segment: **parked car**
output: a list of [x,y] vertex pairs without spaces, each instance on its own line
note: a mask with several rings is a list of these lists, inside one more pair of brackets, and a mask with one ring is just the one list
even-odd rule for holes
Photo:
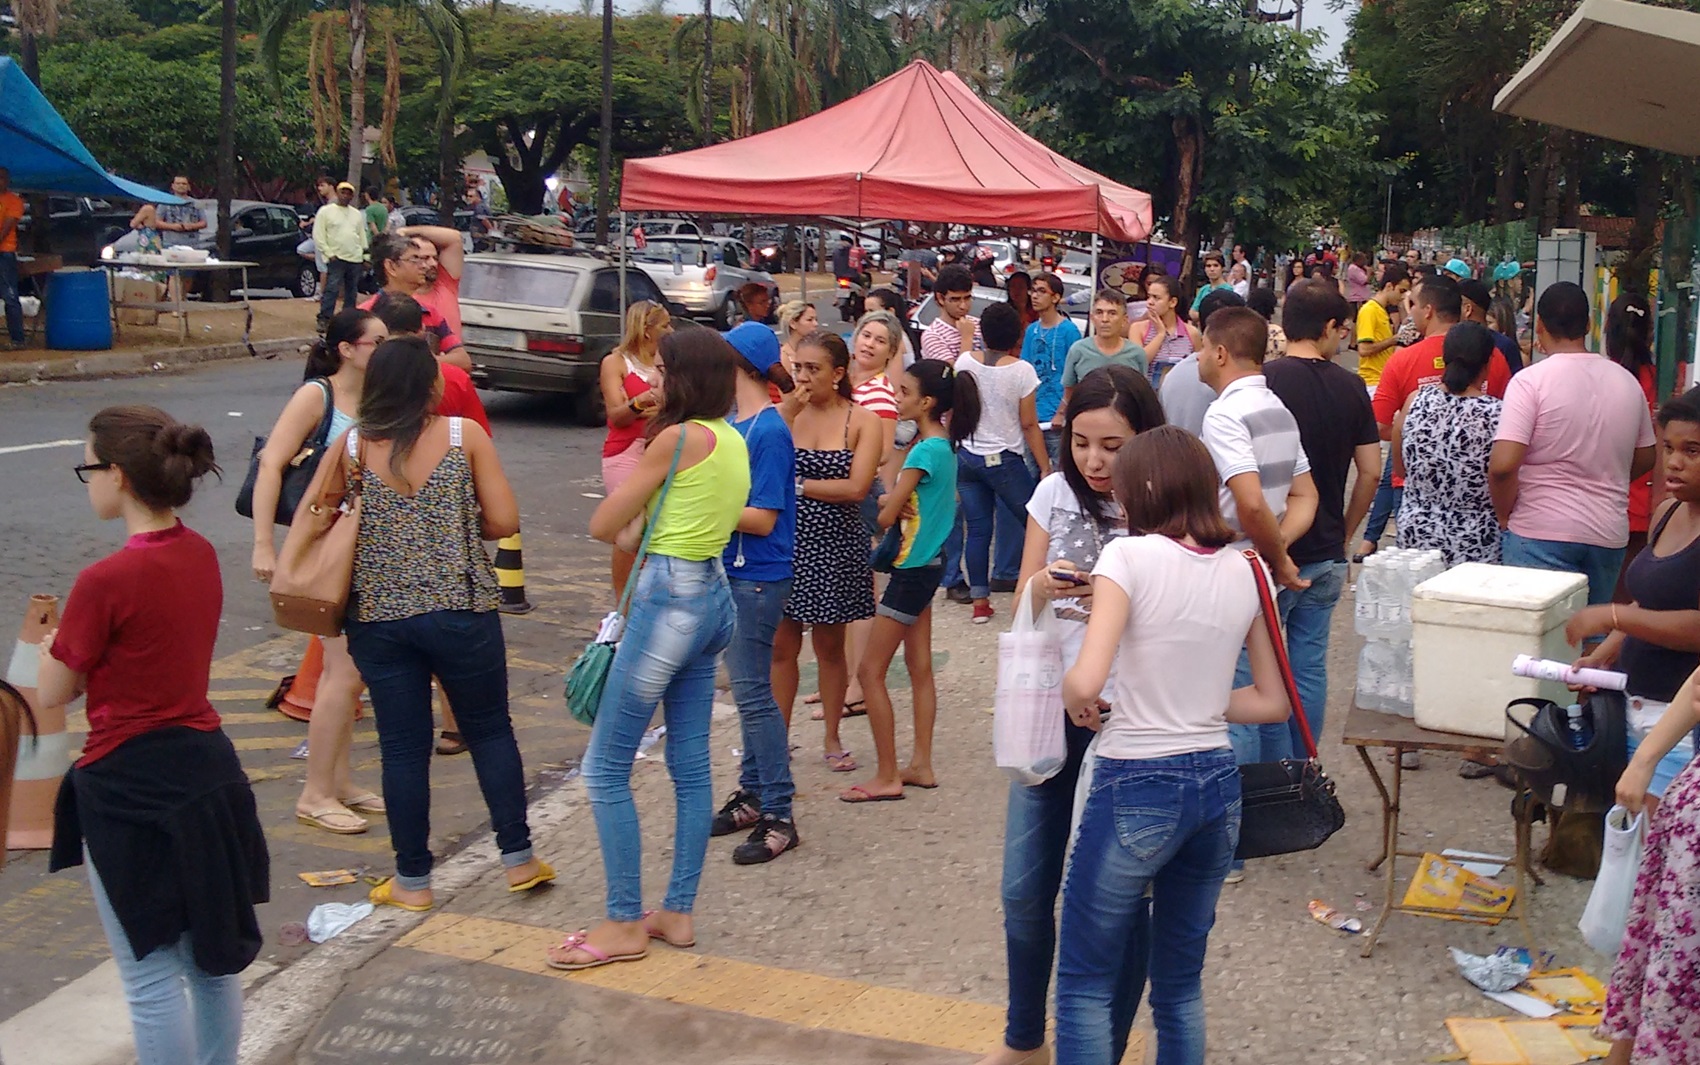
[[1022,265],[1019,251],[1015,243],[1010,241],[981,241],[976,244],[977,249],[988,251],[992,253],[994,275],[1003,276],[1012,273]]
[[[49,195],[48,200],[47,249],[60,256],[66,265],[88,265],[97,261],[104,246],[125,234],[137,205],[116,205],[102,199],[79,196]],[[34,220],[31,214],[32,198],[25,197],[25,215],[18,225],[23,247],[28,247]]]
[[[600,424],[604,418],[599,384],[600,362],[620,340],[624,317],[618,268],[604,259],[584,254],[477,253],[467,257],[460,287],[463,338],[473,365],[472,377],[480,387],[520,392],[569,394],[575,398],[575,416],[586,425]],[[660,288],[643,270],[628,266],[626,305],[639,300],[656,301],[681,316],[685,309],[667,301]]]
[[[231,204],[233,259],[257,263],[249,271],[248,282],[251,288],[286,288],[299,298],[317,295],[318,275],[310,256],[304,260],[295,253],[300,240],[296,209],[288,205],[234,199]],[[197,200],[208,222],[207,227],[194,234],[189,246],[210,251],[216,251],[218,222],[216,201]],[[134,230],[127,232],[101,249],[101,259],[110,261],[140,250],[140,234]]]
[[723,237],[691,238],[649,239],[645,248],[629,251],[630,260],[658,284],[667,298],[681,305],[693,317],[711,318],[719,329],[729,329],[742,312],[736,296],[737,289],[750,282],[760,283],[772,293],[774,305],[778,304],[778,287],[769,274],[751,267],[750,250],[740,241]]

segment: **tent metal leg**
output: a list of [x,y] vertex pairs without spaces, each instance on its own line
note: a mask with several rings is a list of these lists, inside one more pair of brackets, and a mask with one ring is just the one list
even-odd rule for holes
[[[1094,297],[1100,284],[1097,274],[1099,267],[1100,243],[1100,235],[1095,231],[1091,236],[1091,285]],[[1089,315],[1088,336],[1093,335],[1095,331]]]
[[621,209],[619,217],[619,233],[618,238],[619,253],[618,260],[619,268],[620,302],[622,321],[621,329],[623,330],[624,313],[628,307],[627,276],[627,254],[626,237],[628,230],[627,213]]

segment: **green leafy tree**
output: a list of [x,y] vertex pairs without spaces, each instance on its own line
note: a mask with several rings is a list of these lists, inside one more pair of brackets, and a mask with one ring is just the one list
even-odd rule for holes
[[1344,174],[1372,164],[1364,150],[1370,114],[1362,110],[1362,83],[1339,79],[1312,57],[1310,37],[1248,16],[1245,0],[1000,0],[989,13],[1020,20],[1006,43],[1017,59],[1012,81],[1041,136],[1058,150],[1152,193],[1158,217],[1166,217],[1171,236],[1187,250],[1182,276],[1191,277],[1193,255],[1212,225],[1250,239],[1273,239],[1304,218],[1292,205],[1327,201]]
[[[474,11],[468,15],[473,55],[457,95],[456,116],[469,141],[490,154],[514,211],[540,213],[548,179],[579,146],[598,140],[600,113],[600,20],[505,8],[498,12]],[[614,126],[611,147],[616,154],[648,153],[694,141],[684,112],[687,82],[666,59],[673,27],[673,19],[644,16],[617,19],[613,70]]]

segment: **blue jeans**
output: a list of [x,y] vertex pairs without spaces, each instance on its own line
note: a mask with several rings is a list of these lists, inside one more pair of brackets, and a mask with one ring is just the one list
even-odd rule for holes
[[1364,541],[1377,545],[1385,533],[1388,522],[1397,514],[1402,500],[1403,488],[1395,488],[1392,483],[1393,463],[1390,451],[1384,463],[1383,472],[1372,505],[1363,536]]
[[784,820],[791,819],[794,789],[786,724],[773,694],[771,678],[774,639],[792,581],[757,582],[731,578],[728,587],[737,613],[731,641],[724,654],[734,698],[739,709],[743,749],[739,789],[759,796],[763,815]]
[[328,318],[335,312],[338,296],[343,295],[345,309],[353,308],[358,300],[358,285],[363,267],[363,263],[340,260],[329,260],[326,265],[324,290],[321,294],[319,317]]
[[[965,563],[971,595],[976,599],[988,597],[995,510],[1003,510],[1022,515],[1035,487],[1022,455],[1013,451],[1000,452],[996,465],[988,463],[987,458],[961,449],[958,453],[958,492],[966,525]],[[999,549],[1006,549],[1010,540],[1015,543],[1019,560],[1020,539],[1000,529],[998,535]]]
[[692,912],[708,844],[713,811],[709,735],[717,656],[732,643],[734,606],[720,558],[699,562],[652,554],[641,572],[584,759],[583,771],[600,841],[607,886],[607,918],[632,923],[642,917],[640,829],[629,783],[634,759],[658,703],[664,700],[665,760],[674,784],[677,810],[673,870],[663,908],[680,913]]
[[[1002,886],[1008,967],[1009,999],[1004,1043],[1018,1052],[1035,1050],[1044,1043],[1050,978],[1055,956],[1056,934],[1055,911],[1070,833],[1076,787],[1084,756],[1094,733],[1071,722],[1066,725],[1068,758],[1061,772],[1035,787],[1012,782],[1007,809]],[[1112,1061],[1121,1060],[1145,986],[1149,949],[1149,911],[1144,905],[1138,908],[1117,974],[1111,1007]]]
[[1502,534],[1500,563],[1507,566],[1562,571],[1583,574],[1588,580],[1588,605],[1597,605],[1611,602],[1617,578],[1625,553],[1625,547],[1609,548],[1571,542],[1531,539],[1505,529]]
[[507,665],[500,613],[441,610],[392,621],[348,622],[348,649],[369,690],[379,735],[384,797],[399,886],[412,890],[428,889],[434,857],[430,849],[430,769],[435,733],[431,692],[432,676],[440,683],[469,751],[505,867],[519,866],[532,859],[522,762],[509,715]]
[[97,910],[121,978],[132,1021],[138,1065],[236,1065],[243,1018],[243,996],[239,975],[214,976],[203,971],[195,964],[191,937],[186,932],[177,943],[157,948],[138,960],[116,915],[93,862],[85,848],[84,861]]
[[1204,1065],[1205,1021],[1201,974],[1218,898],[1237,843],[1242,813],[1238,772],[1231,751],[1222,749],[1147,760],[1097,759],[1063,886],[1057,986],[1056,1065],[1115,1065],[1112,1026],[1118,977],[1148,889],[1152,892],[1150,919],[1150,1003],[1157,1035],[1157,1065]]
[[[1062,444],[1063,430],[1061,426],[1062,411],[1059,407],[1055,427],[1042,430],[1043,438],[1053,472],[1060,471],[1060,452]],[[1027,454],[1026,461],[1029,471],[1036,483],[1041,479],[1038,465],[1033,455]]]
[[[1345,562],[1324,561],[1300,566],[1299,577],[1311,581],[1311,586],[1303,591],[1279,590],[1275,604],[1285,631],[1290,663],[1314,740],[1320,742],[1327,702],[1327,657],[1332,614],[1343,591],[1348,568]],[[1229,737],[1239,765],[1307,757],[1302,735],[1295,716],[1285,722],[1259,725],[1229,724]],[[1236,670],[1235,688],[1252,684],[1248,654],[1242,650]]]
[[4,304],[4,313],[8,334],[11,341],[17,344],[24,343],[23,316],[19,293],[18,258],[16,252],[0,252],[0,304]]

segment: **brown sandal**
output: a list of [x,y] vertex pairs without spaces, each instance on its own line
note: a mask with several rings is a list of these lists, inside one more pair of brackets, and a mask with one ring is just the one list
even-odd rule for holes
[[452,731],[444,730],[440,734],[435,750],[438,755],[449,756],[460,754],[466,752],[468,748],[460,733]]

